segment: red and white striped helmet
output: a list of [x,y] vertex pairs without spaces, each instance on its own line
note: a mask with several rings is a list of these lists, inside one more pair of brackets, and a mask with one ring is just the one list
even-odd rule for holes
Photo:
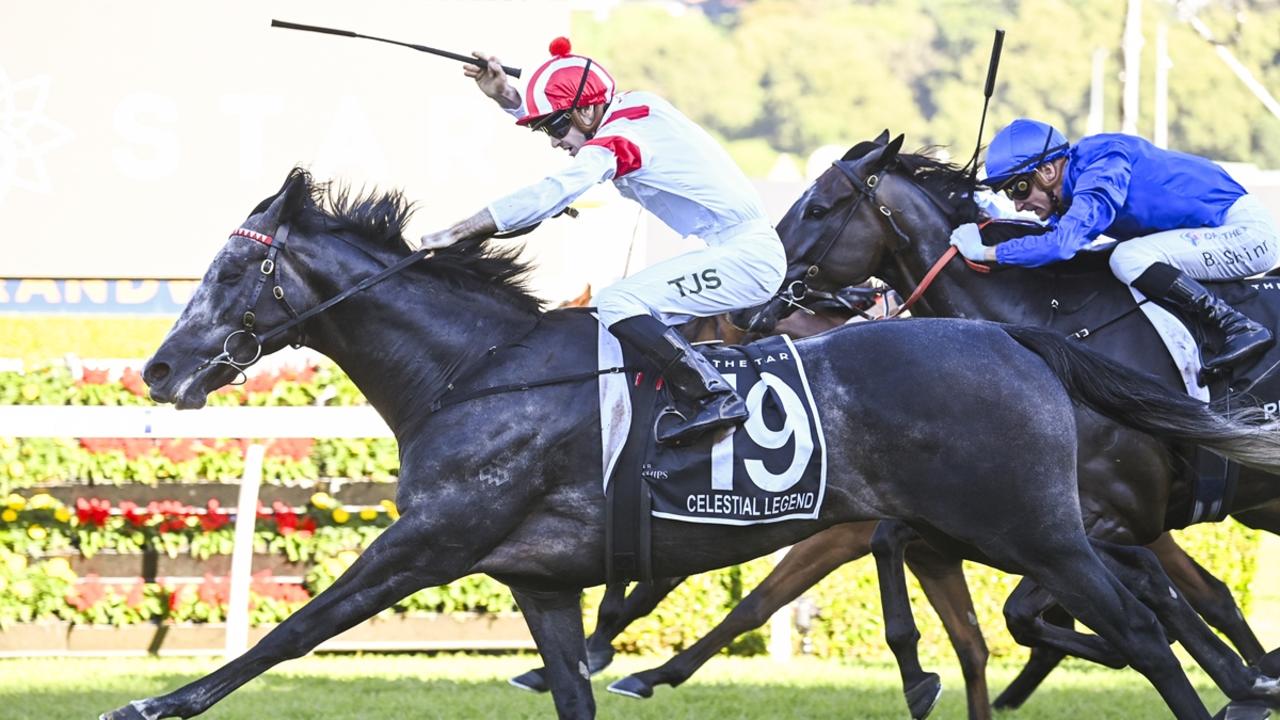
[[[526,116],[516,121],[520,125],[527,125],[550,113],[570,108],[583,78],[584,69],[589,59],[583,56],[570,54],[571,46],[568,38],[558,37],[551,42],[549,49],[553,57],[539,67],[531,76],[524,97]],[[604,68],[592,60],[577,105],[581,107],[607,103],[613,98],[615,87],[613,78]]]

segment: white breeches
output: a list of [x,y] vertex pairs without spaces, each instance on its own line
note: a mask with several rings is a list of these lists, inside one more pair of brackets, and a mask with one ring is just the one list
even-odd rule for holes
[[1111,255],[1110,267],[1117,278],[1129,285],[1155,262],[1164,262],[1199,280],[1226,280],[1240,278],[1264,272],[1272,268],[1280,257],[1280,237],[1274,220],[1258,199],[1251,195],[1244,195],[1233,204],[1219,227],[1169,230],[1120,242]]
[[695,317],[705,317],[766,303],[778,290],[786,272],[785,252],[775,230],[765,221],[752,221],[735,226],[709,239],[710,246],[674,257],[644,269],[601,290],[594,299],[601,322],[607,326],[630,317],[649,314],[669,325],[679,324]]

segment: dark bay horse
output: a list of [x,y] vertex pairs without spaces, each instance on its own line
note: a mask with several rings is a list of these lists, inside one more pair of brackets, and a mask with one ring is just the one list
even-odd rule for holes
[[[510,251],[477,241],[438,251],[375,284],[367,281],[407,258],[401,232],[408,208],[397,194],[355,199],[327,194],[296,169],[278,193],[260,204],[218,253],[187,307],[143,372],[154,400],[193,410],[262,354],[296,342],[323,352],[344,369],[390,426],[398,442],[402,469],[396,500],[402,514],[340,578],[244,654],[174,692],[128,703],[102,716],[114,720],[193,717],[277,663],[301,655],[413,592],[479,571],[511,587],[550,674],[554,703],[560,718],[588,718],[596,714],[585,658],[579,596],[606,576],[596,383],[581,380],[535,386],[436,408],[454,387],[486,388],[565,376],[595,367],[597,321],[581,311],[544,312],[519,281],[526,269]],[[1241,462],[1280,471],[1280,428],[1249,409],[1223,413],[1160,388],[1144,376],[1037,329],[951,319],[861,324],[798,341],[827,439],[828,487],[818,520],[739,527],[654,521],[654,574],[675,577],[747,561],[842,522],[896,517],[938,528],[1003,568],[1033,577],[1072,614],[1101,634],[1152,682],[1177,718],[1209,717],[1167,644],[1158,618],[1110,572],[1085,535],[1076,490],[1076,401],[1146,433],[1212,447]],[[320,314],[302,314],[353,288],[365,288]]]
[[[740,313],[735,322],[763,332],[789,307],[787,295],[839,286],[875,275],[905,296],[921,285],[936,260],[947,250],[951,227],[978,219],[974,182],[953,167],[925,156],[900,153],[902,136],[889,143],[887,132],[875,141],[860,143],[816,180],[778,225],[790,262],[782,294],[768,305]],[[1181,551],[1163,531],[1177,525],[1176,511],[1191,501],[1182,460],[1172,445],[1129,439],[1106,420],[1084,412],[1077,419],[1081,434],[1080,478],[1085,517],[1091,536],[1127,545],[1153,543],[1166,564],[1196,596],[1199,607],[1226,632],[1251,661],[1263,651],[1221,586]],[[1116,316],[1112,308],[1132,301],[1127,289],[1099,263],[1093,273],[1079,268],[1013,269],[987,274],[973,272],[958,260],[945,266],[914,308],[915,315],[990,319],[1055,327],[1065,336],[1082,328],[1102,329],[1087,336],[1087,345],[1116,358],[1132,359],[1136,348],[1163,348],[1153,328],[1140,312]],[[1240,490],[1231,509],[1247,525],[1276,531],[1265,523],[1278,514],[1266,510],[1280,498],[1280,480],[1254,469],[1241,473]],[[1051,626],[1018,614],[1009,625],[1022,642],[1055,641],[1064,637]],[[1145,369],[1170,388],[1183,388],[1183,382],[1166,354]],[[1023,694],[1005,704],[1017,704]]]

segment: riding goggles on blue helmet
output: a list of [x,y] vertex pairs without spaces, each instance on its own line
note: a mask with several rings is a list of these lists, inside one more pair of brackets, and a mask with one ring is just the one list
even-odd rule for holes
[[569,108],[550,113],[531,124],[530,129],[536,132],[543,132],[556,139],[563,139],[572,127],[572,112],[577,108],[588,78],[592,62],[589,58],[584,66],[583,74],[573,100]]
[[[1035,168],[1065,154],[1071,146],[1057,130],[1045,123],[1020,118],[1002,130],[992,142],[988,150],[988,178],[983,182],[994,190],[1004,192],[1013,200],[1024,200],[1029,196],[1033,186]],[[1044,142],[1040,145],[1038,134],[1033,138],[1027,137],[1028,133],[1036,133],[1044,131]],[[1035,150],[1036,145],[1027,146],[1031,143],[1039,143],[1039,150]]]

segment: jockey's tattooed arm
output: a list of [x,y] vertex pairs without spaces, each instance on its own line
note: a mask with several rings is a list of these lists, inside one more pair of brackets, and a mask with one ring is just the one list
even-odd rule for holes
[[425,235],[421,239],[417,249],[432,249],[446,247],[462,241],[478,238],[486,238],[495,234],[498,230],[495,220],[489,210],[486,208],[445,230]]

